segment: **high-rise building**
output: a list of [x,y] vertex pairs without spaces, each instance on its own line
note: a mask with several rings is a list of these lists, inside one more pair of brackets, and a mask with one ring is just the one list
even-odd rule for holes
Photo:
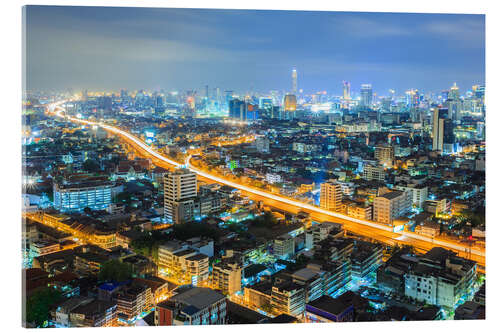
[[414,89],[413,89],[406,91],[406,105],[411,108],[414,108],[418,106],[420,102],[420,96],[418,90]]
[[454,84],[450,89],[446,103],[448,107],[449,112],[448,113],[448,118],[454,120],[461,120],[462,116],[462,102],[460,98],[459,89],[455,82]]
[[373,102],[373,96],[372,85],[370,84],[362,84],[361,87],[361,96],[360,105],[366,107],[371,107]]
[[164,175],[164,216],[167,222],[174,223],[179,223],[191,221],[194,219],[194,199],[197,194],[197,181],[196,174],[186,169],[178,169],[173,172],[169,172]]
[[297,95],[297,70],[294,68],[293,67],[292,74],[292,93],[293,95]]
[[229,102],[229,117],[236,120],[243,121],[251,121],[259,119],[259,111],[257,106],[249,102],[238,99],[234,99]]
[[482,100],[484,99],[485,91],[485,86],[483,85],[474,85],[472,88],[473,93],[474,97]]
[[433,145],[432,149],[436,151],[441,151],[443,154],[445,151],[449,151],[453,152],[454,147],[455,139],[453,131],[453,123],[451,119],[449,119],[449,110],[445,108],[435,108],[433,115]]
[[328,181],[321,184],[320,199],[320,207],[327,210],[337,211],[341,209],[342,195],[342,190],[340,184],[333,180]]
[[229,117],[233,119],[241,120],[245,120],[246,118],[246,105],[245,101],[238,99],[233,99],[229,101]]
[[283,103],[284,107],[284,111],[292,112],[296,111],[297,104],[297,100],[295,95],[291,94],[286,94],[288,95],[285,95]]
[[456,84],[456,81],[452,87],[451,87],[448,95],[448,99],[453,100],[458,100],[460,98],[459,93],[459,88]]
[[350,82],[346,81],[343,81],[343,99],[345,100],[349,100],[351,98],[350,95]]

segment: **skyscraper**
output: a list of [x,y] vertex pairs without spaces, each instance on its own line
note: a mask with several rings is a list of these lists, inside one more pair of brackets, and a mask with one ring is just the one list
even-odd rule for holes
[[229,103],[229,117],[234,119],[237,120],[245,121],[247,116],[246,114],[247,110],[245,101],[238,99],[231,99]]
[[295,95],[291,94],[286,94],[288,95],[285,95],[283,103],[284,107],[284,111],[292,111],[290,112],[296,111],[297,101],[297,99]]
[[362,84],[361,87],[361,98],[360,105],[366,107],[372,107],[373,97],[372,85],[370,84]]
[[452,120],[448,116],[449,110],[444,108],[435,108],[433,116],[433,150],[438,151],[445,152],[452,152],[454,148],[454,141],[453,124]]
[[454,120],[461,120],[462,116],[462,102],[460,98],[459,89],[455,82],[454,85],[451,87],[448,95],[448,99],[446,103],[448,107],[449,111],[448,118]]
[[458,100],[459,98],[459,88],[456,84],[456,81],[452,87],[451,87],[449,92],[448,99],[453,100]]
[[297,70],[294,68],[293,67],[292,74],[292,93],[293,95],[297,95]]
[[229,110],[230,104],[230,102],[233,98],[233,92],[234,91],[229,90],[225,91],[225,101],[227,110]]
[[194,200],[197,195],[197,181],[196,174],[186,169],[177,169],[176,171],[164,173],[164,216],[167,222],[179,224],[177,223],[192,221],[194,218]]
[[343,99],[345,100],[349,100],[350,98],[350,83],[347,81],[343,81]]

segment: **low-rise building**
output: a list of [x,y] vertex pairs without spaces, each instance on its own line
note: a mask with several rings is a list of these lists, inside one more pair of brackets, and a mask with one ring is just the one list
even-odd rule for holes
[[278,236],[274,241],[274,247],[273,245],[274,255],[275,255],[281,258],[285,259],[291,256],[295,253],[295,242],[293,237],[288,234],[283,234],[285,235]]
[[227,315],[226,306],[226,297],[221,293],[208,288],[191,287],[183,288],[176,289],[176,294],[168,300],[158,304],[155,313],[155,325],[160,326],[185,325],[212,325],[225,324]]
[[468,293],[476,277],[476,263],[470,260],[459,257],[453,252],[442,248],[436,247],[427,252],[424,256],[421,257],[419,262],[410,272],[405,275],[405,295],[420,301],[424,301],[430,304],[441,306],[449,308],[453,308],[462,296]]
[[338,299],[325,295],[306,304],[304,320],[307,323],[317,323],[346,322],[350,322],[354,321],[354,306],[351,304],[345,303]]
[[272,286],[271,297],[271,304],[274,312],[279,314],[283,314],[282,313],[297,317],[301,317],[303,315],[305,308],[306,293],[306,289],[304,286],[294,282],[285,281],[281,283],[276,283]]
[[153,306],[153,296],[150,288],[147,284],[136,281],[124,287],[116,295],[118,318],[126,322],[132,321],[144,312],[150,311]]
[[220,290],[223,294],[228,295],[232,295],[237,292],[241,291],[242,271],[242,266],[239,260],[231,260],[227,259],[213,265],[212,278],[212,285],[214,289]]
[[306,249],[311,249],[321,241],[329,236],[332,231],[334,231],[333,237],[339,237],[343,236],[344,232],[343,227],[341,224],[330,222],[324,222],[320,224],[315,225],[305,231],[305,245]]
[[411,209],[410,201],[408,197],[407,192],[401,191],[392,191],[376,197],[374,201],[373,210],[373,217],[374,221],[381,223],[392,225],[393,221],[397,218],[407,213]]

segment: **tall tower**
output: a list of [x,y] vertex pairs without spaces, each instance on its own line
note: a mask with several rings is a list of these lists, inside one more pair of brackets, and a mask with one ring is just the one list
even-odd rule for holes
[[362,84],[361,87],[361,105],[367,107],[372,107],[373,97],[372,85],[370,84]]
[[446,141],[450,141],[449,128],[449,123],[444,120],[449,120],[448,117],[449,110],[445,108],[434,108],[433,117],[433,144],[432,149],[435,151],[443,151],[443,145],[445,142],[445,122],[446,126],[447,131],[446,136]]
[[350,100],[350,83],[347,81],[343,81],[343,99],[346,100]]
[[297,70],[294,68],[293,67],[292,74],[292,93],[293,95],[297,95]]

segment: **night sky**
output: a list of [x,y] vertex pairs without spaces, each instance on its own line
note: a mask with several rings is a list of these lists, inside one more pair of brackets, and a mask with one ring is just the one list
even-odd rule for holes
[[447,89],[455,82],[464,90],[475,84],[483,84],[485,77],[485,24],[483,15],[467,15],[323,12],[167,9],[156,8],[68,7],[30,6],[26,8],[27,86],[28,90],[79,90],[158,89],[175,90],[196,89],[201,91],[205,85],[240,92],[283,90],[291,90],[291,69],[296,66],[298,73],[298,87],[308,93],[325,90],[329,93],[341,94],[342,80],[349,80],[355,93],[362,83],[372,83],[374,92],[385,96],[391,87],[399,94],[410,88],[417,88],[425,92]]

